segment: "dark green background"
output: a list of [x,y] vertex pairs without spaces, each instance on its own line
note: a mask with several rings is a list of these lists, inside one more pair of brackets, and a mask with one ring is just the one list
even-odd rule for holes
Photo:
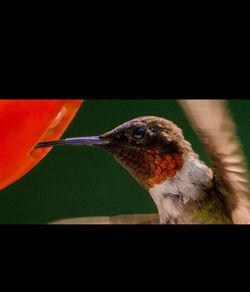
[[[33,169],[21,179],[0,192],[0,223],[45,223],[64,218],[101,215],[108,215],[156,212],[156,208],[148,193],[141,188],[119,164],[115,162],[111,156],[103,151],[92,148],[82,147],[59,147],[54,149]],[[95,135],[109,130],[127,120],[144,115],[157,115],[172,120],[183,129],[185,137],[193,144],[194,150],[198,152],[203,160],[208,160],[197,138],[193,132],[176,101],[172,100],[130,100],[86,100],[63,137],[69,137]],[[230,100],[229,104],[238,128],[238,132],[243,144],[246,156],[250,158],[250,114],[250,100]]]

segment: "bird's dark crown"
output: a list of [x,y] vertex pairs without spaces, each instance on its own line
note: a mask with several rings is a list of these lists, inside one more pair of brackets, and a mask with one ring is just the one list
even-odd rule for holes
[[163,118],[152,116],[147,116],[141,117],[125,122],[114,129],[100,136],[100,138],[106,139],[110,140],[110,147],[130,147],[135,149],[138,148],[153,148],[158,150],[161,152],[169,152],[169,153],[178,151],[178,152],[182,150],[182,143],[184,139],[181,128],[179,128],[172,122]]

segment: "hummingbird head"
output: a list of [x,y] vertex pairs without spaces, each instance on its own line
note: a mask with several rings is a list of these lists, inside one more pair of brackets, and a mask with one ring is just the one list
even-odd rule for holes
[[174,177],[177,171],[181,169],[183,165],[184,155],[187,151],[192,151],[191,145],[184,139],[181,129],[177,127],[174,123],[166,119],[152,116],[148,116],[144,117],[141,117],[131,120],[100,136],[101,139],[110,142],[103,147],[114,156],[116,160],[126,168],[131,174],[144,188],[148,189],[161,182],[169,177]]
[[137,118],[126,122],[112,130],[101,135],[93,137],[87,137],[73,138],[55,141],[43,142],[39,143],[36,148],[56,146],[59,145],[85,145],[92,146],[104,149],[114,156],[117,161],[126,168],[131,175],[146,189],[150,188],[164,180],[170,177],[174,177],[177,171],[182,168],[184,160],[184,154],[188,151],[192,151],[191,145],[184,139],[181,129],[177,127],[174,123],[163,118],[151,116]]

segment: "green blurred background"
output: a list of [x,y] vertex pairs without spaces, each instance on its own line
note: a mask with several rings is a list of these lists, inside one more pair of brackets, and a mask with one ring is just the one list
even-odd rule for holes
[[[142,189],[140,185],[107,153],[98,149],[83,147],[59,147],[54,149],[33,169],[21,179],[0,192],[0,223],[48,223],[55,220],[74,217],[145,213],[157,212],[155,206],[148,193]],[[117,99],[109,100],[93,100],[86,100],[73,121],[65,133],[63,137],[70,137],[96,135],[111,129],[125,121],[139,116],[148,115],[162,116],[173,121],[183,129],[185,138],[191,142],[195,151],[199,153],[202,160],[207,161],[207,157],[198,139],[190,127],[176,100],[155,100],[151,99],[139,100],[134,99],[122,100]],[[250,137],[249,133],[250,125],[250,100],[230,100],[229,104],[238,128],[238,133],[243,145],[247,160],[250,156]]]

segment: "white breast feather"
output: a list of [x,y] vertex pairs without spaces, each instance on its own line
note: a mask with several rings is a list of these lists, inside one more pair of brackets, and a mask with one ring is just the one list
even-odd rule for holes
[[[160,183],[155,185],[149,189],[149,193],[150,193],[157,206],[161,220],[164,223],[168,222],[169,218],[178,218],[182,214],[184,206],[191,200],[196,201],[200,195],[202,195],[203,190],[211,181],[213,177],[213,173],[211,169],[206,166],[206,165],[193,155],[189,155],[186,159],[182,169],[176,172],[176,176],[172,178],[168,178],[164,181]],[[182,201],[175,199],[182,195]]]

